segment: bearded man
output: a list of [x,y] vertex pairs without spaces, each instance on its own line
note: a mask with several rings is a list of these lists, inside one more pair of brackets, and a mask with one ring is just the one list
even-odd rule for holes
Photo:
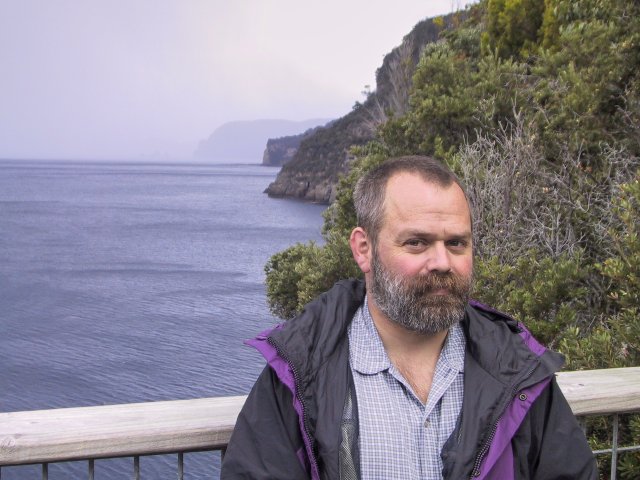
[[444,165],[429,157],[399,157],[387,161],[360,178],[353,195],[358,221],[350,237],[351,251],[366,280],[343,280],[308,305],[298,317],[248,342],[262,352],[268,363],[245,402],[224,458],[221,478],[288,479],[596,479],[596,464],[585,438],[553,377],[562,364],[561,356],[542,347],[518,321],[469,299],[473,268],[472,220],[468,199],[460,182]]

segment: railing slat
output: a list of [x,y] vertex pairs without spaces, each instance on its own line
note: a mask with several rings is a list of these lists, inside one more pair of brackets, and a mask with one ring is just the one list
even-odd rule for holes
[[140,457],[138,456],[134,456],[134,480],[140,480]]
[[618,443],[619,423],[619,415],[615,414],[613,417],[613,423],[612,446],[612,450],[611,469],[610,480],[616,480],[617,470]]
[[[617,450],[618,453],[622,452],[639,451],[640,451],[640,445],[632,445],[630,446],[622,447],[618,447]],[[613,450],[614,449],[608,448],[610,449],[604,449],[594,450],[591,452],[595,455],[607,454],[611,454]]]

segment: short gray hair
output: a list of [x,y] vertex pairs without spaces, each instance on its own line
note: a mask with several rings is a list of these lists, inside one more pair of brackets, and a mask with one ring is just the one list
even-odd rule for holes
[[420,176],[427,182],[443,187],[448,187],[456,183],[464,193],[471,216],[470,204],[464,186],[452,171],[443,163],[431,157],[425,156],[403,156],[388,159],[368,172],[359,179],[354,190],[353,196],[358,226],[364,229],[374,244],[382,227],[384,216],[386,186],[390,178],[396,174],[404,172],[416,174]]

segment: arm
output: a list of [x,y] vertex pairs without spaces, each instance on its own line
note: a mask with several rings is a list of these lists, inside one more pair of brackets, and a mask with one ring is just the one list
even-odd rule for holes
[[[530,442],[528,449],[513,449],[516,457],[526,456],[526,463],[528,467],[528,472],[521,472],[521,478],[529,478],[537,480],[594,480],[598,478],[598,473],[595,458],[579,425],[557,383],[554,377],[547,389],[536,401],[529,414],[529,421],[525,422],[518,435],[523,434],[529,436]],[[514,445],[527,445],[527,441],[521,442],[515,441]]]
[[291,392],[279,382],[271,368],[267,366],[258,378],[239,415],[222,464],[221,479],[302,479],[310,477],[303,467],[301,460],[304,449],[299,427],[298,418],[293,406],[293,400]]

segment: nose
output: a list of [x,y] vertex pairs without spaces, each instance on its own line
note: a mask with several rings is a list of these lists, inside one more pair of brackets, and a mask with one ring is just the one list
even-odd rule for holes
[[450,253],[443,242],[435,242],[427,252],[427,256],[425,266],[427,272],[432,273],[430,272],[446,273],[450,271],[451,269]]

